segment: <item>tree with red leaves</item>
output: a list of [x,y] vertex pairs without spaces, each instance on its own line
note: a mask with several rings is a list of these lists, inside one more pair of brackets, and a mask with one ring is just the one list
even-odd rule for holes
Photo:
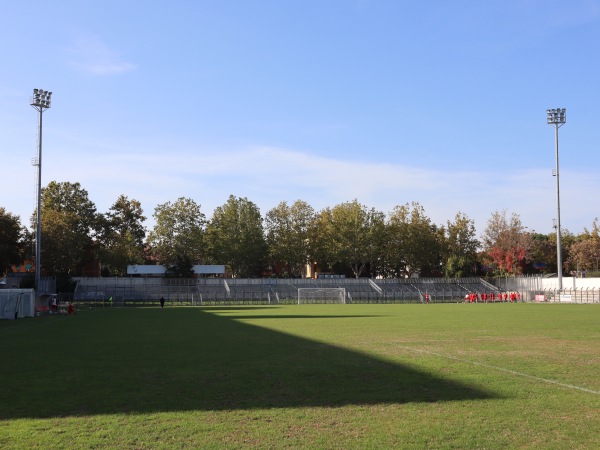
[[497,211],[493,213],[482,236],[482,241],[485,254],[489,262],[495,266],[495,271],[496,275],[514,275],[521,274],[530,254],[532,247],[532,235],[522,224],[519,215],[514,212],[508,219],[506,209],[501,212]]

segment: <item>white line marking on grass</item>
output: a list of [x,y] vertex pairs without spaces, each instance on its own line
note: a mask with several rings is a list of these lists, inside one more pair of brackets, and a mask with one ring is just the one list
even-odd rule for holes
[[600,395],[600,391],[596,391],[589,389],[569,384],[563,383],[553,380],[539,377],[516,371],[475,361],[465,359],[422,349],[400,346],[401,347],[408,350],[419,353],[424,353],[443,358],[454,360],[461,362],[479,366],[507,373],[514,375],[548,383],[560,386],[566,388],[573,389],[597,395]]

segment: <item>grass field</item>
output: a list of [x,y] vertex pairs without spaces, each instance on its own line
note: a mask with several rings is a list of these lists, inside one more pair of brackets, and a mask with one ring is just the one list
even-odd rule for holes
[[600,448],[600,305],[476,304],[356,305],[294,305],[278,307],[147,308],[82,311],[75,317],[56,316],[0,322],[1,367],[0,422],[0,448],[45,448],[406,448]]

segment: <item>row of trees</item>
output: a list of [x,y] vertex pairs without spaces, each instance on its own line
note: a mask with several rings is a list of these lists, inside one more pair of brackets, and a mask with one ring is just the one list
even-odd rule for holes
[[[479,241],[476,236],[475,223],[460,211],[444,225],[434,224],[419,203],[399,205],[388,215],[353,200],[316,211],[306,202],[298,200],[291,204],[282,202],[262,216],[258,207],[248,199],[232,196],[207,219],[199,204],[188,197],[158,205],[154,212],[155,225],[148,231],[144,224],[146,220],[140,202],[121,195],[106,213],[99,213],[80,183],[52,182],[42,191],[42,266],[45,274],[81,275],[86,265],[100,261],[103,275],[125,276],[127,265],[157,262],[168,266],[174,274],[185,275],[190,273],[192,264],[225,264],[233,276],[246,277],[275,273],[283,276],[302,277],[307,263],[318,263],[321,271],[361,276],[406,277],[416,275],[457,277],[489,273],[500,275],[556,271],[556,242],[554,234],[544,235],[527,231],[517,214],[508,215],[506,211],[493,213]],[[34,234],[20,224],[19,218],[0,207],[0,269],[5,272],[10,266],[32,258]],[[564,230],[563,241],[566,269],[592,270],[597,267],[600,250],[600,237],[596,220],[590,230],[576,236]]]

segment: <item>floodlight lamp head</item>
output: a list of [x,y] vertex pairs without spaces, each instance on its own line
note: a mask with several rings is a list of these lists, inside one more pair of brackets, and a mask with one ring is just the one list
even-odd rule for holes
[[51,104],[51,96],[52,92],[41,90],[43,89],[33,89],[33,97],[31,102],[31,106],[42,109],[41,110],[50,108]]
[[555,109],[547,109],[547,123],[553,125],[563,125],[566,121],[566,108],[557,108]]

